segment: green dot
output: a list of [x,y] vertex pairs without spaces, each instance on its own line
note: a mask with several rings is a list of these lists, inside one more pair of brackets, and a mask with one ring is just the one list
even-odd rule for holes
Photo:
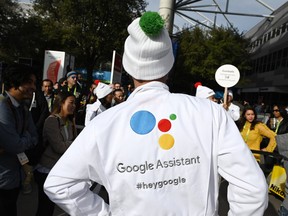
[[170,120],[175,120],[176,119],[176,115],[175,114],[171,114],[170,116]]

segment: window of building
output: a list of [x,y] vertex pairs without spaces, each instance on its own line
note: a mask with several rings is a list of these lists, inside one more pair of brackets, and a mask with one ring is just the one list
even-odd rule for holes
[[265,34],[263,38],[263,42],[264,44],[267,40],[267,34]]
[[268,70],[268,66],[267,68],[268,62],[268,57],[266,54],[263,59],[263,70],[261,71],[266,72]]
[[283,51],[281,62],[281,66],[283,67],[286,67],[287,63],[288,52],[288,48],[286,47]]
[[281,31],[281,27],[278,27],[276,30],[276,36],[279,36]]
[[256,63],[255,64],[255,69],[256,73],[259,73],[259,58],[255,59]]
[[268,54],[270,55],[267,55],[266,69],[265,71],[270,71],[271,69],[272,55],[272,53]]
[[277,29],[273,29],[271,34],[271,38],[272,38],[276,37],[276,33]]
[[[256,60],[252,60],[250,61],[251,63],[251,71],[249,71],[248,74],[250,74],[251,75],[256,73],[256,69],[255,71],[256,65]],[[247,74],[247,73],[246,73],[246,74]]]
[[252,49],[254,49],[256,46],[256,41],[255,41],[253,42],[248,46]]
[[277,52],[273,52],[272,57],[271,63],[270,66],[270,71],[272,71],[276,69],[276,65],[277,55],[278,53]]
[[282,34],[286,32],[286,23],[285,23],[281,25],[281,34]]
[[268,32],[267,35],[267,40],[268,42],[271,38],[271,32]]
[[277,53],[276,66],[276,70],[279,66],[280,67],[281,64],[282,52],[284,50],[280,49]]
[[263,66],[264,60],[263,62],[264,58],[265,57],[261,57],[259,60],[259,73],[263,73]]

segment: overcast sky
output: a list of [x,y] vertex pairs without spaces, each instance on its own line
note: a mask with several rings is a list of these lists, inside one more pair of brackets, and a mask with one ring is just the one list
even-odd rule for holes
[[[273,12],[255,0],[229,0],[228,3],[229,6],[228,9],[229,12],[233,12],[249,14],[254,14],[269,15]],[[234,27],[236,27],[242,32],[246,32],[254,26],[264,18],[252,17],[228,15],[227,17]],[[258,0],[267,5],[275,10],[285,3],[287,0]],[[174,21],[174,25],[178,26],[181,30],[183,26],[192,26],[189,22],[182,18],[176,15]],[[160,0],[147,0],[149,4],[146,10],[154,11],[159,11]],[[183,12],[188,16],[198,20],[201,22],[205,21],[206,19],[194,12]],[[190,6],[209,5],[214,4],[213,0],[202,0],[198,3],[190,4]],[[218,14],[216,18],[218,25],[228,26],[225,19],[222,15]],[[227,0],[214,0],[214,1],[218,3],[223,12],[224,10],[225,12]],[[214,14],[208,13],[203,13],[201,14],[213,21],[214,19]],[[215,7],[203,7],[198,9],[204,10],[215,11]],[[177,28],[174,28],[174,32],[177,31]]]

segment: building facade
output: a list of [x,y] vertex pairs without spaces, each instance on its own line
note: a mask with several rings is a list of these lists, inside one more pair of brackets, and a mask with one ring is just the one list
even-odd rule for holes
[[268,104],[279,103],[284,105],[288,105],[288,1],[271,14],[274,18],[265,18],[245,34],[245,37],[249,39],[251,42],[249,49],[251,56],[251,64],[252,68],[251,71],[247,71],[242,74],[242,81],[239,87],[242,97],[257,103],[263,102]]

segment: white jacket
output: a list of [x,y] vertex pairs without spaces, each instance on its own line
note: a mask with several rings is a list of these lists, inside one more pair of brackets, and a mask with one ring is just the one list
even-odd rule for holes
[[232,103],[231,103],[229,107],[228,108],[228,113],[234,121],[235,121],[239,120],[240,116],[240,107]]
[[85,121],[85,126],[87,126],[94,117],[95,117],[99,114],[105,111],[106,109],[101,103],[98,99],[92,104],[87,104],[86,108]]
[[[218,189],[218,173],[229,182],[228,191],[228,200],[231,208],[228,215],[245,216],[263,216],[268,203],[268,194],[266,181],[260,168],[241,136],[233,121],[222,107],[210,100],[197,98],[182,94],[173,94],[168,91],[168,87],[164,84],[159,82],[151,82],[135,89],[126,102],[120,104],[106,111],[92,120],[90,124],[83,130],[51,171],[45,183],[44,188],[50,199],[71,215],[91,215],[140,216],[218,216],[217,207]],[[105,186],[109,194],[110,206],[106,205],[100,197],[89,190],[89,179]]]

